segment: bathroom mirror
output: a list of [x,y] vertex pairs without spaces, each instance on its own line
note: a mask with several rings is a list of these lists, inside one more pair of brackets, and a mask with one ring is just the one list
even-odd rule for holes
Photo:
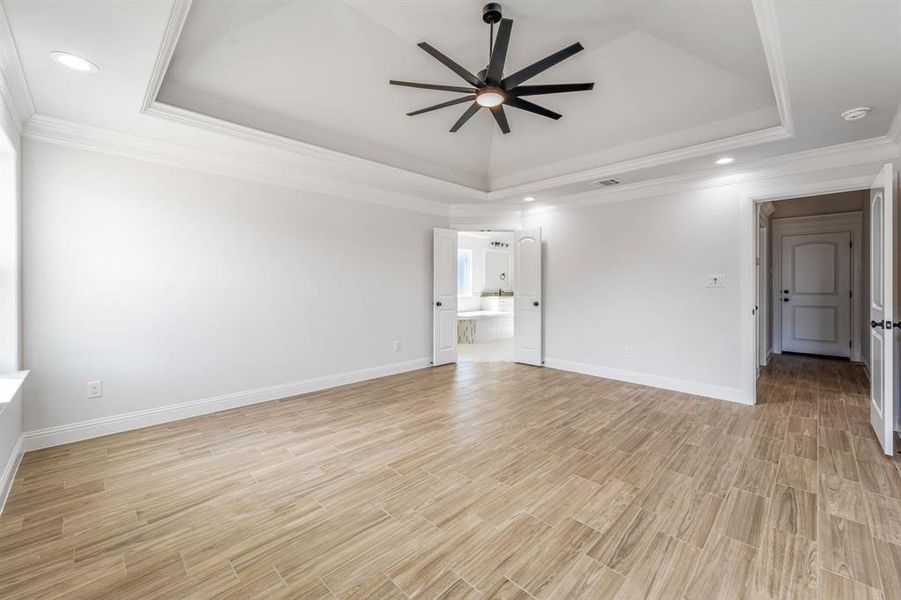
[[510,271],[511,265],[511,253],[508,251],[494,250],[485,250],[484,290],[494,290],[498,289],[511,290],[512,279]]

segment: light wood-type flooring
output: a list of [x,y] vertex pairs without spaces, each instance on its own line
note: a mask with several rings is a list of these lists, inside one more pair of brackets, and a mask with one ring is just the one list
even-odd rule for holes
[[901,599],[901,462],[883,456],[869,427],[863,370],[846,362],[788,356],[776,358],[760,377],[760,405],[753,407],[559,371],[505,363],[475,363],[424,370],[26,454],[0,522],[0,598],[507,598],[683,598],[695,600],[752,598]]

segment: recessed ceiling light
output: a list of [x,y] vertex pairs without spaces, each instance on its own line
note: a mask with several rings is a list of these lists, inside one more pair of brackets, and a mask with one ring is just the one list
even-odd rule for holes
[[732,163],[735,159],[731,157],[722,157],[716,160],[716,165],[724,165]]
[[849,122],[854,121],[865,118],[872,109],[871,107],[865,106],[860,106],[862,107],[857,107],[844,111],[841,115],[844,120]]
[[532,202],[536,200],[535,198],[531,196],[528,196],[522,199],[525,202]]
[[50,57],[62,65],[74,70],[82,72],[95,72],[99,70],[98,66],[92,62],[82,57],[67,52],[55,51],[50,53]]

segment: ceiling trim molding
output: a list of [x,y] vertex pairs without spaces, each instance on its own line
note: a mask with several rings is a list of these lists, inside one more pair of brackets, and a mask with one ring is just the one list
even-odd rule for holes
[[157,97],[189,12],[193,0],[175,0],[145,96],[142,112],[153,117],[204,129],[246,141],[284,150],[340,166],[368,169],[474,201],[494,201],[554,187],[591,181],[643,169],[793,137],[793,125],[789,103],[786,77],[772,0],[752,0],[775,96],[780,125],[760,130],[599,166],[575,172],[487,191],[315,145],[296,139],[267,132],[161,102]]
[[494,200],[550,188],[620,176],[625,173],[724,152],[754,145],[782,140],[793,136],[783,125],[703,143],[623,161],[569,174],[492,191],[489,199]]
[[776,18],[775,7],[773,0],[752,0],[752,6],[757,24],[773,88],[774,95],[781,123],[790,136],[794,136],[794,124],[791,110],[784,56]]
[[11,29],[3,6],[0,3],[0,94],[13,115],[16,126],[21,134],[27,120],[35,114],[34,104]]
[[619,186],[615,188],[594,190],[555,198],[534,208],[524,210],[526,214],[551,210],[583,207],[651,197],[671,193],[750,183],[783,177],[901,158],[898,146],[889,138],[882,136],[753,161],[729,170],[708,169]]
[[345,167],[354,167],[377,170],[384,174],[417,184],[434,188],[444,193],[459,195],[476,200],[489,200],[491,196],[488,192],[375,161],[310,144],[301,141],[178,107],[155,100],[150,106],[143,111],[146,115],[224,135],[247,142],[269,147]]
[[141,111],[144,112],[152,106],[156,99],[180,37],[193,0],[175,0],[172,7],[162,42],[158,51],[157,55],[145,95]]
[[305,174],[302,169],[281,167],[254,162],[243,158],[236,158],[162,141],[112,131],[44,116],[36,115],[27,122],[23,134],[23,138],[57,144],[119,157],[148,162],[307,191],[321,195],[377,204],[390,207],[446,217],[449,213],[449,205],[409,195],[387,191],[373,186],[358,184],[320,176]]

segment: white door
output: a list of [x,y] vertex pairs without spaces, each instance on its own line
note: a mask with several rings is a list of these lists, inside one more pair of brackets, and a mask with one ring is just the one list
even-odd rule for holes
[[514,327],[514,358],[516,362],[539,366],[542,365],[542,259],[540,228],[515,231],[514,240]]
[[457,362],[457,261],[458,233],[453,230],[434,228],[433,260],[433,366]]
[[893,454],[894,397],[893,382],[893,290],[893,176],[891,164],[887,164],[875,179],[870,190],[870,356],[870,420],[885,453],[889,455]]
[[851,357],[851,232],[834,232],[782,236],[782,288],[776,291],[781,301],[782,351],[846,357]]

